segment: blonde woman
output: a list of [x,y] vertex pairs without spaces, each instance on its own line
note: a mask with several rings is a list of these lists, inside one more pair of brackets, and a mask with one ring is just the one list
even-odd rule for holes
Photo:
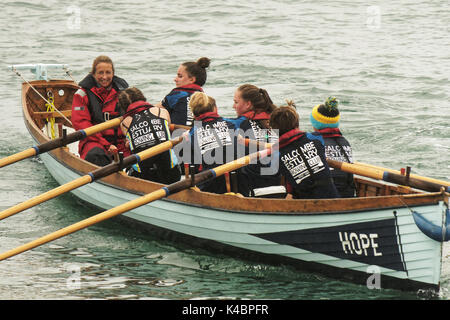
[[[79,84],[80,88],[74,95],[72,105],[72,122],[75,130],[80,130],[119,116],[119,112],[116,109],[119,93],[123,90],[128,87],[127,82],[123,79],[116,76],[112,60],[107,56],[101,55],[94,59],[91,71]],[[81,158],[100,166],[108,165],[111,161],[110,153],[117,151],[123,152],[125,157],[129,155],[129,151],[125,146],[125,139],[121,131],[116,128],[112,128],[90,136],[80,141],[79,146],[79,153]]]
[[[215,100],[202,92],[195,92],[190,99],[189,106],[195,119],[194,126],[190,131],[190,146],[191,152],[190,163],[195,165],[195,173],[210,169],[235,159],[236,150],[235,149],[237,140],[235,136],[234,125],[220,117],[217,112],[217,108]],[[227,193],[226,183],[223,175],[212,180],[199,185],[199,189],[203,191],[217,193]]]

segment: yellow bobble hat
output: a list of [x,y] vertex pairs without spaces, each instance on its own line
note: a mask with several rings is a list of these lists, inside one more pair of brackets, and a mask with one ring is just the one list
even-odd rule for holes
[[338,100],[334,97],[330,97],[326,100],[325,104],[317,105],[314,107],[310,116],[310,120],[314,128],[318,129],[331,128],[335,128],[339,127],[340,113],[338,107]]

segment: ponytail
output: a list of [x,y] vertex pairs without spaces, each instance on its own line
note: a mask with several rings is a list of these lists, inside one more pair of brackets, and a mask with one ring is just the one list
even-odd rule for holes
[[196,79],[195,84],[202,86],[204,85],[207,79],[206,67],[207,68],[208,68],[210,64],[211,59],[204,57],[201,58],[196,61],[198,62],[186,62],[182,64],[185,67],[186,71],[190,77],[195,77]]
[[137,88],[133,87],[124,90],[119,94],[118,99],[117,107],[119,108],[119,112],[123,115],[126,113],[129,105],[137,101],[146,101],[146,99],[142,92]]
[[241,94],[242,99],[246,101],[250,101],[253,107],[252,109],[257,113],[261,112],[272,113],[276,108],[271,99],[268,93],[265,89],[259,88],[253,85],[249,84],[244,84],[239,87],[238,90]]
[[216,102],[213,98],[208,96],[206,93],[202,92],[195,92],[190,98],[189,104],[189,108],[193,111],[192,112],[196,118],[197,117],[202,114],[208,112],[213,112],[216,107]]

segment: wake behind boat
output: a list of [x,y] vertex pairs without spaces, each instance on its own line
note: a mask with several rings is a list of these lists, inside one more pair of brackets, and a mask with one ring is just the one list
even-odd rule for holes
[[[367,165],[359,164],[356,178],[357,194],[356,198],[299,200],[252,198],[245,198],[235,194],[216,194],[201,192],[194,188],[187,188],[163,198],[132,209],[121,215],[127,220],[163,235],[189,239],[191,244],[215,249],[219,248],[236,257],[254,257],[270,263],[288,263],[306,271],[319,272],[338,279],[367,284],[375,279],[383,288],[393,288],[409,290],[426,289],[439,290],[440,284],[443,242],[450,238],[449,227],[450,219],[448,183],[408,175],[400,178],[404,185],[386,182],[381,179],[397,175]],[[32,137],[39,146],[62,137],[72,130],[70,121],[72,98],[79,86],[74,82],[67,80],[36,80],[22,84],[22,100],[24,121]],[[163,185],[127,176],[122,170],[72,190],[73,194],[82,200],[104,210],[108,210],[145,195],[161,189]],[[62,185],[84,176],[99,168],[79,157],[75,142],[40,154],[42,161],[56,181]],[[381,180],[367,179],[364,174],[375,171],[371,178],[379,176]],[[49,98],[58,111],[48,109]],[[417,180],[423,184],[412,184]]]

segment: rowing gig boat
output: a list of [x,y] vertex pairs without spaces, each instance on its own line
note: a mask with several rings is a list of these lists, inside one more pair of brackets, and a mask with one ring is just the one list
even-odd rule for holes
[[[358,192],[358,197],[346,199],[298,200],[255,198],[244,198],[234,194],[221,195],[201,192],[194,188],[187,189],[129,211],[121,215],[125,219],[165,236],[172,235],[171,239],[188,239],[191,244],[222,251],[239,258],[258,258],[262,261],[275,264],[287,263],[309,272],[317,272],[342,280],[365,284],[377,284],[382,288],[393,288],[405,290],[430,289],[439,290],[444,242],[448,240],[450,232],[448,227],[450,219],[448,187],[440,190],[426,191],[355,175]],[[70,129],[70,120],[72,98],[78,87],[75,82],[67,80],[36,80],[22,83],[22,98],[24,121],[33,139],[40,145],[61,135],[61,129]],[[71,191],[78,198],[96,207],[106,210],[159,189],[162,185],[128,176],[121,171]],[[55,180],[60,184],[65,184],[99,168],[77,156],[77,143],[73,143],[39,155]],[[59,112],[47,111],[46,101],[41,97],[51,97]]]

